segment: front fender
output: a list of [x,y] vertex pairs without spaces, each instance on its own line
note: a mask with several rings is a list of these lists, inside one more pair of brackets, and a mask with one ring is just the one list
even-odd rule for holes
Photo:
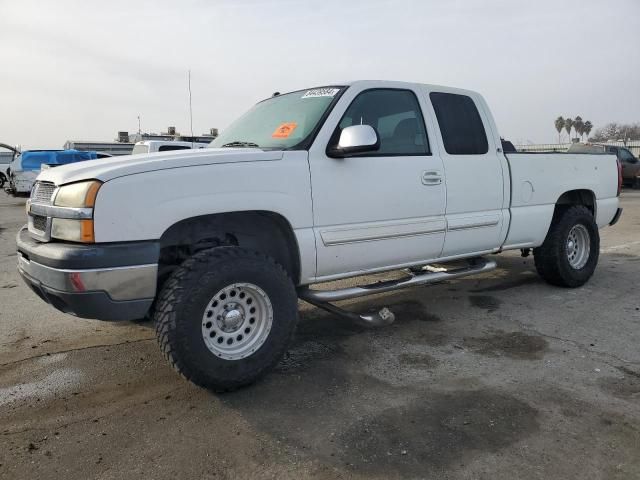
[[293,229],[312,228],[311,190],[306,152],[288,152],[281,161],[235,163],[186,167],[149,172],[121,177],[105,182],[98,193],[95,210],[95,242],[112,242],[159,239],[166,229],[181,220],[201,215],[255,210],[270,211],[280,214],[289,222]]

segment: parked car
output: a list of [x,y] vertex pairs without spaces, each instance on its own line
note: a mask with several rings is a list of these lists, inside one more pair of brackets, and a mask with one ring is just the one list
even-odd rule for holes
[[0,152],[0,190],[4,187],[7,182],[10,171],[9,166],[12,162],[15,156],[20,153],[19,148],[4,143],[0,143],[0,149],[7,150],[7,152]]
[[16,155],[9,166],[8,173],[8,180],[9,182],[8,191],[13,194],[22,194],[29,193],[38,175],[43,168],[51,167],[84,161],[99,158],[97,152],[90,152],[74,150],[26,150]]
[[170,141],[149,140],[145,141],[142,141],[135,143],[131,154],[133,155],[147,153],[160,152],[176,150],[181,150],[205,148],[209,145],[208,143],[198,142]]
[[570,145],[567,153],[608,153],[616,155],[621,164],[623,181],[624,185],[636,188],[640,188],[640,161],[632,153],[628,148],[614,145],[600,144],[585,144],[578,143]]
[[[17,236],[19,270],[27,283],[41,298],[63,312],[101,320],[131,320],[153,315],[160,347],[170,364],[191,382],[215,390],[229,390],[251,383],[275,365],[289,346],[298,319],[298,298],[369,326],[387,325],[394,317],[388,309],[360,316],[334,305],[337,301],[471,275],[496,269],[496,262],[486,255],[517,249],[533,253],[537,272],[550,284],[572,288],[582,286],[593,274],[599,258],[599,228],[615,224],[619,217],[620,176],[615,155],[503,153],[494,119],[484,99],[476,92],[437,86],[387,81],[360,81],[281,94],[260,102],[204,149],[166,152],[64,166],[41,172],[28,204],[28,224]],[[370,273],[407,268],[404,278],[369,285],[315,289],[311,285]]]

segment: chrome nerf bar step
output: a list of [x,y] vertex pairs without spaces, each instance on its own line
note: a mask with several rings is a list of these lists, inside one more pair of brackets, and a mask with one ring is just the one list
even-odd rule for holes
[[368,314],[360,314],[348,311],[327,302],[319,302],[309,299],[303,299],[307,302],[317,307],[350,320],[359,325],[367,327],[379,327],[392,324],[395,320],[395,316],[388,308],[384,307],[380,311]]
[[400,279],[380,282],[366,285],[333,290],[315,290],[305,286],[298,289],[298,296],[302,299],[317,306],[318,304],[344,300],[417,286],[435,283],[471,275],[493,271],[497,266],[496,261],[483,258],[475,258],[468,261],[467,265],[449,270],[427,266],[419,271],[425,273],[418,273],[411,271],[409,276]]

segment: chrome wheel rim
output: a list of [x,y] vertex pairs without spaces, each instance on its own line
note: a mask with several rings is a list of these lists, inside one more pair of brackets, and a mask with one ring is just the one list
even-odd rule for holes
[[273,321],[273,307],[267,294],[259,287],[250,283],[236,283],[227,286],[216,293],[206,306],[202,319],[202,337],[208,349],[216,356],[228,360],[239,360],[252,354],[264,344],[270,332]]
[[566,244],[566,252],[569,263],[572,268],[578,270],[584,267],[589,259],[590,251],[590,236],[588,231],[584,225],[579,224],[572,227],[569,233]]

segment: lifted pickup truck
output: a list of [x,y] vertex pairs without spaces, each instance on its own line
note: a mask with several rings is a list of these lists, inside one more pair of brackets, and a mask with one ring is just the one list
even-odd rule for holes
[[[220,392],[253,382],[277,363],[290,343],[298,317],[297,298],[369,325],[383,325],[393,321],[393,314],[385,309],[374,315],[356,315],[332,304],[336,301],[488,271],[496,267],[496,262],[483,256],[513,249],[533,250],[537,271],[548,283],[564,287],[580,287],[592,276],[599,257],[599,229],[619,219],[620,170],[614,155],[544,154],[504,154],[491,112],[481,96],[471,91],[421,84],[379,81],[358,81],[276,95],[257,104],[216,139],[209,148],[90,161],[41,172],[28,204],[28,223],[17,236],[19,271],[35,293],[58,309],[82,317],[107,320],[131,320],[152,315],[163,354],[177,371],[194,383]],[[333,290],[310,288],[315,283],[404,268],[407,276],[395,281]]]

